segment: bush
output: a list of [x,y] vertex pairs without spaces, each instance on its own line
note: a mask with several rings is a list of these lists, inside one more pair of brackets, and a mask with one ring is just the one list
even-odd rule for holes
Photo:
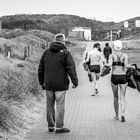
[[4,100],[9,102],[10,101],[18,101],[23,102],[23,101],[27,96],[31,94],[36,96],[40,93],[39,86],[37,78],[37,74],[25,71],[18,69],[20,70],[13,68],[13,69],[6,67],[2,69],[0,69],[1,86],[0,84],[0,95]]
[[[0,71],[0,80],[1,78],[0,87],[0,138],[2,137],[3,140],[6,139],[18,139],[17,136],[21,135],[20,140],[22,136],[23,138],[23,130],[28,128],[32,126],[35,122],[37,118],[37,114],[40,114],[41,110],[39,106],[39,101],[41,101],[42,97],[42,92],[40,87],[38,81],[37,73],[26,68],[14,67],[14,65],[9,61],[4,60],[6,61],[3,61],[5,65],[1,66]],[[36,108],[35,112],[34,108]]]

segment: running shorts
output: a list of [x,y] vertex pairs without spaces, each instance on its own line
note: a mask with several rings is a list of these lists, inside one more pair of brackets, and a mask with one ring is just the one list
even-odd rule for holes
[[90,72],[100,73],[100,65],[89,65],[89,68]]
[[111,78],[111,82],[115,85],[122,84],[126,84],[127,83],[127,79],[126,75],[116,75],[112,74]]

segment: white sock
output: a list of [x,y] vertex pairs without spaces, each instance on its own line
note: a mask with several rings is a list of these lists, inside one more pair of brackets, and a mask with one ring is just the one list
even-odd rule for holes
[[95,81],[91,82],[91,88],[93,94],[95,91],[95,82],[93,82]]
[[99,80],[97,80],[95,84],[95,88],[98,89],[99,85]]

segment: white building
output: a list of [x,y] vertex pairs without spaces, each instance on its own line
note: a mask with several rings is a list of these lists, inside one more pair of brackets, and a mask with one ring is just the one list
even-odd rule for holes
[[91,28],[89,27],[75,27],[71,30],[74,31],[83,31],[84,32],[84,36],[85,40],[91,40]]
[[135,25],[136,27],[140,27],[140,20],[135,20]]

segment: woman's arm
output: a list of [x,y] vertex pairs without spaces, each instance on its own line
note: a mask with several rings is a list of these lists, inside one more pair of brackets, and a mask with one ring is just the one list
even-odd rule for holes
[[126,53],[124,56],[124,64],[126,68],[134,68],[136,67],[129,64],[128,63],[128,57]]

